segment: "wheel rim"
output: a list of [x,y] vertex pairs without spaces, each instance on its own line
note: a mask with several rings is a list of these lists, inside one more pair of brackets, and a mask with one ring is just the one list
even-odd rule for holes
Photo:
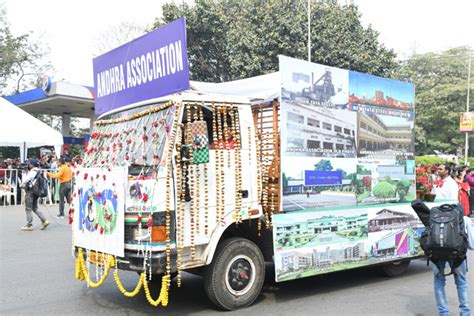
[[228,291],[234,295],[239,296],[246,294],[252,287],[255,281],[255,266],[252,260],[248,257],[244,255],[238,255],[233,258],[229,263],[226,270],[226,276],[225,281]]

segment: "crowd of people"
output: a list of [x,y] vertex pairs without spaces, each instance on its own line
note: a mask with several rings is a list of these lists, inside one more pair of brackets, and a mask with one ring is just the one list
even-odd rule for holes
[[[29,166],[31,162],[37,163],[39,169],[50,173],[54,173],[61,168],[60,159],[64,159],[64,163],[68,166],[72,167],[82,165],[82,160],[80,156],[75,156],[70,159],[66,156],[59,159],[54,155],[44,155],[40,158],[32,157],[23,163],[22,164],[19,158],[14,159],[10,158],[4,159],[0,159],[0,204],[12,204],[12,202],[16,202],[16,204],[24,203],[25,196],[22,192],[22,185],[24,182],[25,177],[29,171]],[[51,190],[51,200],[55,201],[55,196],[57,197],[55,186],[52,185]],[[59,184],[61,184],[63,179],[59,178]],[[58,188],[59,195],[60,197],[61,192],[60,188]],[[50,184],[54,184],[52,180]]]
[[430,170],[434,171],[431,178],[434,184],[434,192],[438,200],[448,199],[449,200],[458,200],[463,209],[465,216],[474,216],[474,168],[470,168],[469,166],[456,167],[454,163],[439,164]]

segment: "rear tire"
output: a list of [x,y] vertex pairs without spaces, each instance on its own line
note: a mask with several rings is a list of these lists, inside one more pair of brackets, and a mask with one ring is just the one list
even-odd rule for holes
[[212,262],[205,274],[204,286],[208,297],[213,304],[225,310],[234,310],[251,305],[259,295],[263,286],[265,275],[265,264],[263,256],[260,250],[252,241],[242,238],[231,238],[225,240],[218,246]]
[[380,271],[384,276],[391,277],[397,276],[403,273],[408,269],[410,262],[410,260],[406,260],[404,261],[400,261],[392,262],[385,264],[380,267]]

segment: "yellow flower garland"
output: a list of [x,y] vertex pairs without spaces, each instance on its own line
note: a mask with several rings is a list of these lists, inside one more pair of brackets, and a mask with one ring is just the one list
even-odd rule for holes
[[[169,299],[169,277],[165,275],[162,279],[162,284],[159,296],[156,300],[153,299],[150,292],[146,278],[146,272],[141,272],[138,284],[132,292],[127,291],[123,286],[118,275],[117,268],[114,272],[114,278],[118,288],[125,297],[133,297],[138,294],[143,286],[148,302],[153,306],[157,307],[158,305],[167,306]],[[76,266],[75,274],[75,278],[80,281],[86,280],[88,285],[93,288],[97,288],[101,286],[107,277],[112,266],[116,266],[116,259],[109,254],[107,262],[106,271],[98,282],[93,282],[90,278],[85,266],[82,248],[79,248],[75,266]]]
[[139,281],[136,287],[132,292],[128,292],[123,286],[119,278],[117,270],[115,270],[113,275],[118,288],[124,296],[129,297],[133,297],[135,296],[140,292],[141,288],[143,285],[145,277],[145,275],[146,274],[142,273],[140,275]]
[[[85,262],[84,261],[82,248],[79,248],[78,252],[78,256],[76,260],[76,279],[81,280],[86,280],[86,281],[88,285],[89,286],[93,288],[97,288],[101,286],[107,277],[110,271],[110,268],[115,265],[113,256],[109,256],[107,262],[106,270],[99,281],[97,282],[93,282],[90,278],[85,266]],[[78,271],[79,268],[79,273]]]
[[144,273],[142,273],[144,281],[143,283],[146,296],[147,299],[149,303],[153,306],[157,307],[160,303],[164,307],[168,305],[168,300],[169,290],[168,279],[169,279],[167,275],[162,276],[162,283],[160,292],[159,296],[155,301],[151,296],[150,291],[148,287],[148,282],[146,281],[146,277]]

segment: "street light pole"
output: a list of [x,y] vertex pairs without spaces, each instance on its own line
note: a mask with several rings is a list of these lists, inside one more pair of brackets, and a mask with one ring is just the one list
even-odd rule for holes
[[[472,55],[469,55],[468,68],[468,77],[467,92],[466,111],[467,112],[469,112],[470,94],[470,86],[471,66],[471,59]],[[464,165],[467,165],[468,157],[469,142],[469,138],[468,136],[469,132],[466,132],[465,137],[465,158]]]
[[308,6],[307,10],[308,16],[308,61],[311,62],[311,25],[311,7],[310,9],[311,0],[308,0]]

